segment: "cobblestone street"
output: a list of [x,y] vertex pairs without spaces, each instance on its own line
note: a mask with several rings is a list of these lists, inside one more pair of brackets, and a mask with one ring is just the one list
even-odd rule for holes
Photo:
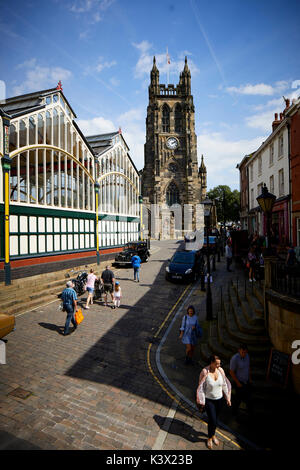
[[[9,335],[6,349],[7,363],[1,366],[0,391],[0,449],[7,449],[149,449],[205,449],[206,426],[180,409],[176,409],[168,426],[168,417],[173,401],[153,377],[147,362],[147,347],[171,308],[186,288],[184,284],[172,284],[165,281],[163,264],[179,245],[175,242],[161,242],[152,244],[152,255],[148,263],[142,265],[140,283],[134,283],[132,270],[124,268],[116,269],[115,274],[122,287],[123,295],[121,308],[115,310],[104,306],[102,302],[94,303],[89,310],[83,310],[85,319],[75,332],[65,338],[60,334],[65,320],[65,314],[58,309],[59,301],[18,316],[16,320],[16,330]],[[84,294],[80,300],[83,306]],[[167,426],[169,434],[165,432]]]

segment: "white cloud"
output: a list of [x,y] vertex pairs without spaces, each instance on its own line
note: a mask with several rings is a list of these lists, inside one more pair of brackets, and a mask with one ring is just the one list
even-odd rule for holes
[[99,57],[99,61],[95,68],[97,72],[101,72],[102,70],[106,68],[110,68],[117,64],[116,61],[110,61],[112,62],[104,61],[105,62],[101,61],[104,59],[100,58]]
[[[112,3],[116,0],[75,0],[70,6],[69,4],[69,9],[74,13],[80,14],[83,13],[90,13],[91,11],[100,10],[104,11],[110,7]],[[97,13],[97,11],[94,15],[94,20]]]
[[[154,47],[146,39],[140,43],[133,43],[133,46],[137,48],[140,52],[140,56],[134,70],[134,74],[135,78],[144,78],[146,74],[148,78],[153,65],[153,56],[155,55],[157,67],[159,70],[160,74],[165,74],[169,71],[170,76],[172,75],[176,75],[176,81],[178,81],[178,76],[184,67],[184,59],[185,55],[189,55],[187,51],[178,54],[177,58],[173,57],[169,50],[170,62],[169,66],[167,63],[167,53],[165,52],[157,54],[150,54],[150,50]],[[193,76],[200,72],[197,66],[190,57],[188,60],[188,65]]]
[[28,92],[30,92],[48,88],[52,88],[56,86],[60,79],[63,83],[71,78],[72,72],[68,70],[61,67],[54,67],[44,66],[38,65],[35,58],[23,62],[16,67],[16,69],[24,69],[24,79],[22,83],[14,87],[13,91],[15,95],[19,95]]
[[120,84],[120,80],[116,79],[115,77],[111,77],[110,79],[110,83],[115,87],[119,86]]
[[110,120],[108,120],[102,117],[98,117],[88,120],[78,120],[77,123],[80,129],[83,133],[85,136],[107,133],[112,132],[117,130],[117,126]]
[[244,139],[233,141],[225,139],[221,133],[212,132],[214,133],[208,133],[197,135],[198,162],[200,162],[200,157],[203,153],[205,163],[207,170],[208,190],[214,187],[222,184],[226,184],[232,188],[230,189],[239,189],[239,173],[236,166],[243,158],[246,155],[258,149],[261,144],[266,138],[265,136],[259,136],[253,139]]
[[282,96],[281,98],[269,100],[267,103],[258,105],[253,107],[253,108],[255,111],[259,111],[272,108],[272,109],[276,107],[276,108],[280,108],[285,106],[283,104],[284,102]]
[[246,95],[266,95],[270,96],[283,91],[287,89],[289,85],[287,81],[277,81],[274,86],[262,83],[253,85],[253,84],[240,85],[239,87],[227,87],[226,92]]
[[93,135],[117,131],[121,127],[123,136],[130,149],[130,155],[138,170],[144,166],[144,148],[145,140],[144,109],[140,108],[131,109],[111,120],[106,119],[100,116],[89,120],[78,120],[77,123],[84,135]]
[[272,95],[274,94],[274,90],[272,86],[261,83],[262,84],[253,85],[249,84],[245,85],[241,85],[240,87],[227,87],[226,90],[227,92],[232,93],[242,94],[249,95]]
[[133,43],[134,46],[139,50],[140,50],[141,54],[145,55],[147,51],[152,48],[152,44],[147,41],[148,40],[144,40],[140,43]]

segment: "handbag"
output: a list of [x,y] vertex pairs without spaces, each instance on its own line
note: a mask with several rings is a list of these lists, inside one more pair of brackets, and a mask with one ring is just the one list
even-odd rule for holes
[[75,320],[78,326],[82,321],[83,321],[84,317],[81,309],[78,309],[75,313]]
[[198,323],[196,325],[196,329],[195,334],[196,332],[196,337],[200,339],[201,338],[203,333],[202,330],[202,329]]

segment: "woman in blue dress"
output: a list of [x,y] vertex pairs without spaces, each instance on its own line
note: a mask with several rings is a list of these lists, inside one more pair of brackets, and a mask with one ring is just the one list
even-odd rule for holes
[[198,320],[195,309],[192,305],[187,308],[187,314],[183,317],[181,326],[180,331],[180,335],[179,337],[186,346],[186,355],[185,364],[193,364],[192,358],[194,354],[194,350],[199,338],[201,338],[202,334],[202,330],[198,322]]

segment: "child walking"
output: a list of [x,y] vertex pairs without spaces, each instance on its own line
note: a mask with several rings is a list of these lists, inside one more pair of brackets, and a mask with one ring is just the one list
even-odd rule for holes
[[122,299],[122,293],[121,289],[120,284],[117,280],[115,283],[114,298],[114,306],[112,308],[120,307],[121,297]]

